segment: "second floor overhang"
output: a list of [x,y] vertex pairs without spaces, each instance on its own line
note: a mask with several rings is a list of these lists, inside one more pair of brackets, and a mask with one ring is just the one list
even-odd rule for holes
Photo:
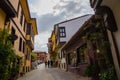
[[36,18],[31,18],[31,17],[28,4],[27,0],[20,0],[23,10],[24,13],[26,18],[26,21],[32,25],[34,33],[34,35],[37,35],[38,34],[37,27]]
[[26,44],[30,46],[33,51],[34,48],[34,41],[32,39],[30,35],[26,35]]
[[12,5],[9,0],[0,0],[0,6],[3,10],[4,12],[5,10],[5,14],[6,13],[8,18],[11,18],[16,16],[17,14],[17,13]]

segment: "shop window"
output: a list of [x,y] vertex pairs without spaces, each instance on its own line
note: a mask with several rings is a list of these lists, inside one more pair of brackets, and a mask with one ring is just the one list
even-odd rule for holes
[[73,66],[75,66],[76,62],[76,60],[75,53],[71,52],[70,54],[69,52],[68,58],[69,64]]
[[83,45],[76,50],[78,50],[77,53],[78,51],[77,55],[78,59],[77,57],[78,61],[77,59],[78,63],[86,63],[87,61],[87,47],[85,43],[84,45]]

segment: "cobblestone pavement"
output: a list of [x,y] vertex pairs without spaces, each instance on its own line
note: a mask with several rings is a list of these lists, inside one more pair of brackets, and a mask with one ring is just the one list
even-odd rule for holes
[[22,77],[17,80],[88,80],[88,78],[85,78],[81,77],[69,72],[66,72],[56,68],[45,68],[44,64],[42,64],[38,66],[38,68],[30,72],[29,72]]

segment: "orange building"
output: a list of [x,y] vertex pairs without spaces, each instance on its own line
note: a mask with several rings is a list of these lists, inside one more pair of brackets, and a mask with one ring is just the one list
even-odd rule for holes
[[37,55],[37,59],[38,63],[45,62],[47,59],[47,53],[45,52],[39,51],[35,51],[35,52]]

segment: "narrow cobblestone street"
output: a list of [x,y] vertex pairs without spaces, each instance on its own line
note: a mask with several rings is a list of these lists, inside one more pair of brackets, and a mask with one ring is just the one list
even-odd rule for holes
[[56,68],[45,68],[45,66],[46,65],[42,64],[38,66],[38,68],[30,72],[29,72],[22,77],[17,80],[88,80],[88,78],[84,78],[69,72],[66,72]]

